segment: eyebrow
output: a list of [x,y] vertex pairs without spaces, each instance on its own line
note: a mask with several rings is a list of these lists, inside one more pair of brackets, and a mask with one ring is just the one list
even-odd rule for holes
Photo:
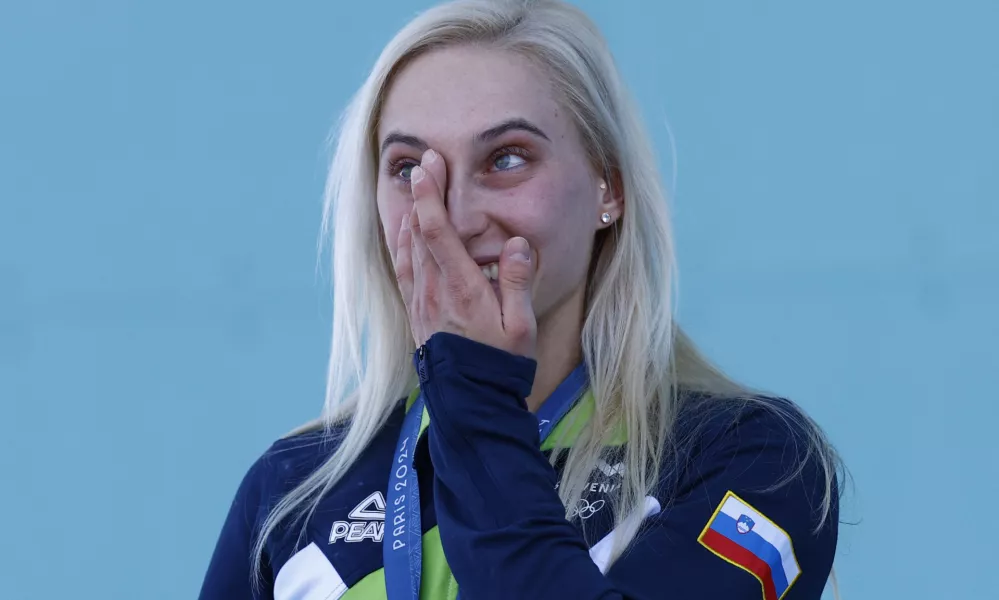
[[509,131],[516,130],[526,131],[544,139],[550,142],[551,141],[545,133],[540,128],[523,118],[511,118],[497,125],[478,134],[475,138],[477,142],[487,142],[496,138]]
[[398,132],[391,132],[386,137],[382,143],[381,148],[381,154],[384,154],[387,148],[393,144],[399,143],[413,147],[423,152],[429,149],[429,145],[419,137]]
[[[482,143],[491,141],[510,131],[519,130],[528,132],[550,142],[550,138],[538,127],[524,118],[511,118],[474,136],[474,140],[478,143]],[[381,151],[382,155],[391,144],[399,143],[410,146],[422,152],[426,151],[430,146],[419,137],[396,131],[393,131],[386,136],[381,145]]]

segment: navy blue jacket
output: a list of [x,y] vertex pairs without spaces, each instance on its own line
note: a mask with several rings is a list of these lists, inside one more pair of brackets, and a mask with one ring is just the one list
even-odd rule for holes
[[[527,598],[584,600],[722,598],[732,600],[818,600],[831,570],[837,540],[838,504],[834,485],[832,507],[824,525],[816,532],[825,489],[823,471],[812,455],[806,455],[805,429],[772,408],[797,411],[788,401],[773,399],[751,402],[685,394],[671,447],[641,531],[626,553],[607,570],[600,543],[613,528],[611,505],[623,475],[613,447],[591,477],[586,494],[568,521],[556,490],[563,464],[549,465],[550,452],[539,445],[538,422],[523,400],[531,392],[536,362],[452,334],[437,333],[426,343],[418,367],[430,422],[416,449],[415,466],[420,480],[423,542],[422,598],[455,598],[460,588],[462,600]],[[233,501],[203,583],[202,600],[229,598],[385,599],[382,547],[385,531],[385,492],[407,403],[403,400],[355,465],[322,500],[300,540],[300,525],[283,525],[266,541],[261,589],[251,587],[249,552],[260,524],[277,501],[335,451],[337,437],[314,432],[279,440],[250,467]],[[773,491],[773,485],[793,474],[791,481]]]

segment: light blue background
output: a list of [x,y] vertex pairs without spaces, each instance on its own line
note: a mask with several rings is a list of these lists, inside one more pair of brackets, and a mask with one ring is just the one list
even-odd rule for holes
[[[319,412],[330,323],[328,281],[315,267],[327,132],[386,41],[424,2],[84,2],[33,0],[0,7],[0,515],[0,595],[4,598],[194,598],[229,501],[247,465],[276,437]],[[711,356],[737,376],[794,398],[814,415],[840,447],[855,479],[845,505],[838,567],[844,599],[998,598],[994,576],[999,534],[996,433],[999,416],[999,235],[999,4],[992,0],[941,2],[648,2],[581,2],[602,26],[653,130],[667,179],[673,176],[668,122],[676,141],[676,224],[681,265],[681,319]]]

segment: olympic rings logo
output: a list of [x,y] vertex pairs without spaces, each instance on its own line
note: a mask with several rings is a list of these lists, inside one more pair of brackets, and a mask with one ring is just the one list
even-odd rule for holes
[[605,500],[597,500],[591,503],[587,499],[582,498],[573,509],[569,517],[570,519],[578,516],[584,520],[588,519],[605,506]]

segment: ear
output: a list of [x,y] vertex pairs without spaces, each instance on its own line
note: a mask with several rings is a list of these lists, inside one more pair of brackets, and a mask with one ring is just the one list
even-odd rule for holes
[[[597,220],[601,229],[609,227],[621,219],[625,208],[624,195],[622,178],[618,170],[614,170],[605,178],[598,180],[598,191],[600,195],[598,206]],[[611,217],[609,223],[601,223],[600,218],[604,213],[608,213]]]

